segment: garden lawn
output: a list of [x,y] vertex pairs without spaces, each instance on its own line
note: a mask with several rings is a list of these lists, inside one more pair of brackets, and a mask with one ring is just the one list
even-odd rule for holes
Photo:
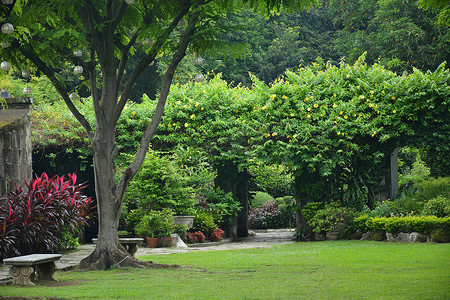
[[379,242],[349,241],[327,241],[323,242],[297,243],[258,249],[215,251],[202,251],[177,254],[144,256],[139,259],[169,264],[178,264],[182,267],[178,269],[116,269],[108,271],[82,272],[75,271],[57,272],[55,276],[61,282],[31,287],[7,286],[0,287],[0,296],[53,297],[69,299],[259,299],[448,299],[450,295],[450,244],[422,243],[406,244]]

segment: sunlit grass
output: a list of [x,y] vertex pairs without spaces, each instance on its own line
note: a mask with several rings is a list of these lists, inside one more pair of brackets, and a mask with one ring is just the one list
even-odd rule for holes
[[61,281],[56,285],[41,285],[34,287],[20,287],[14,286],[0,287],[0,296],[24,296],[55,297],[75,299],[152,299],[156,298],[177,299],[368,299],[447,299],[450,294],[450,244],[400,244],[376,242],[348,241],[329,242],[299,243],[260,249],[194,252],[166,255],[153,255],[139,258],[167,264],[180,264],[180,269],[115,270],[98,272],[57,272],[56,277]]

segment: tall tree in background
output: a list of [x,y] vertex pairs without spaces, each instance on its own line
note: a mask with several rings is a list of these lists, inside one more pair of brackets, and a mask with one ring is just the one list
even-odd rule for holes
[[[42,1],[34,0],[17,0],[2,9],[1,23],[9,22],[15,26],[14,34],[2,35],[2,42],[9,41],[10,47],[2,49],[1,54],[20,69],[38,70],[49,78],[75,117],[84,128],[89,138],[94,159],[95,183],[99,221],[99,238],[94,252],[80,263],[82,268],[105,269],[116,264],[135,266],[141,263],[129,257],[118,241],[117,230],[124,194],[131,180],[140,169],[152,138],[161,119],[175,71],[188,50],[193,51],[211,50],[218,45],[217,34],[227,30],[221,21],[230,13],[237,13],[246,3],[256,10],[269,12],[283,8],[303,9],[315,0],[261,0],[257,1],[197,0],[157,1],[143,0],[75,0],[71,1],[53,0]],[[137,79],[157,57],[169,53],[173,56],[167,67],[154,116],[144,134],[134,159],[122,175],[118,183],[114,179],[114,161],[118,151],[115,139],[115,127]],[[89,122],[77,108],[77,104],[64,83],[58,75],[60,68],[75,67],[82,72],[81,80],[88,83],[95,111],[95,124]],[[125,72],[128,61],[138,47],[142,47],[146,54],[142,56],[131,71]],[[83,54],[74,53],[74,49],[80,49]],[[222,47],[227,44],[218,44]]]

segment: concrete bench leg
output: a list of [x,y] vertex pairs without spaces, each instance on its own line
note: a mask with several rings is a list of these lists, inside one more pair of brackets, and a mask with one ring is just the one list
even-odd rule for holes
[[135,257],[135,253],[137,252],[138,248],[137,244],[129,244],[127,248],[127,252],[131,255],[129,256]]
[[24,285],[33,285],[35,284],[31,281],[34,277],[34,268],[30,266],[12,266],[10,269],[10,273],[13,278],[13,284]]
[[54,276],[55,271],[57,270],[56,266],[54,262],[49,262],[45,263],[39,264],[35,266],[36,276],[37,274],[37,280],[44,281],[58,281]]

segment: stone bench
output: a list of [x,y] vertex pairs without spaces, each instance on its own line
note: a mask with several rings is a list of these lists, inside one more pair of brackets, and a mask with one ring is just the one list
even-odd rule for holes
[[[135,257],[135,253],[137,252],[138,248],[138,244],[142,244],[144,240],[141,238],[119,238],[119,242],[127,251],[132,257]],[[98,239],[96,238],[94,238],[92,239],[93,243],[97,243]]]
[[21,256],[10,258],[4,259],[3,262],[7,265],[11,265],[10,274],[13,278],[13,284],[24,285],[33,285],[35,284],[31,281],[36,277],[37,280],[44,281],[46,280],[51,281],[57,281],[53,275],[56,270],[56,266],[54,262],[60,259],[62,255],[60,254],[33,254],[29,255]]

